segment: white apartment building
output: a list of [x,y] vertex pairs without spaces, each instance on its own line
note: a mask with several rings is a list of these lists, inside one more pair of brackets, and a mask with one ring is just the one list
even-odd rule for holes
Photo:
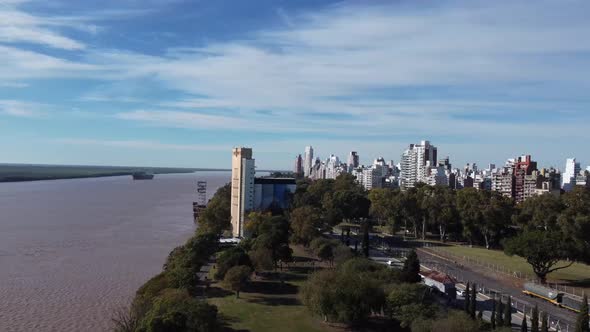
[[437,148],[431,145],[429,141],[421,141],[421,144],[411,144],[408,149],[403,152],[401,159],[401,170],[400,185],[404,190],[415,186],[416,183],[421,182],[427,182],[428,170],[428,165],[435,165],[437,158]]
[[326,161],[325,166],[325,178],[328,179],[335,179],[341,172],[340,165],[340,161],[338,157],[332,154]]
[[562,176],[562,189],[566,191],[571,191],[576,184],[576,178],[579,174],[581,169],[580,164],[575,158],[567,158],[566,161],[565,171]]
[[231,212],[232,234],[235,237],[244,237],[244,229],[245,213],[253,209],[254,203],[254,190],[255,168],[255,161],[252,157],[252,148],[234,148],[232,152],[231,202]]
[[304,159],[304,166],[303,164],[304,172],[304,176],[308,178],[311,174],[312,168],[314,166],[313,161],[314,163],[314,151],[312,146],[307,146],[306,148],[305,146]]

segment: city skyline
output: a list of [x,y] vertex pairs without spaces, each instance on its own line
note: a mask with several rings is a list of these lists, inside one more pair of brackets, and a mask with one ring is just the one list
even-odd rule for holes
[[563,169],[566,159],[574,157],[586,168],[590,161],[588,149],[590,113],[587,92],[590,85],[590,21],[586,20],[590,5],[587,1],[497,1],[393,1],[297,1],[199,2],[172,0],[83,2],[69,1],[0,0],[0,125],[1,163],[121,165],[221,168],[230,163],[226,151],[241,144],[256,149],[260,169],[291,169],[294,157],[303,152],[301,148],[312,144],[322,158],[334,154],[345,160],[351,150],[359,152],[361,165],[381,156],[398,161],[408,144],[425,139],[435,142],[441,156],[450,155],[453,165],[501,163],[507,158],[531,153],[541,165]]

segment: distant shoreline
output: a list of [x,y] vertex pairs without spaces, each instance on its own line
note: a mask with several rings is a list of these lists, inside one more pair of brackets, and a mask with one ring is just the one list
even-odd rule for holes
[[132,167],[110,166],[78,166],[56,165],[38,165],[16,164],[0,164],[0,183],[27,182],[38,181],[55,180],[95,178],[118,176],[131,176],[133,173],[141,171],[156,174],[185,174],[203,171],[231,171],[227,169],[197,168],[180,168],[158,167]]

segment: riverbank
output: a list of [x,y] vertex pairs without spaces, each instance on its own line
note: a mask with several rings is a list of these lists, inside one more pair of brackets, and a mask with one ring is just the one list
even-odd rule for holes
[[182,168],[154,167],[111,166],[92,166],[60,165],[40,165],[18,164],[0,164],[0,182],[22,182],[48,180],[70,179],[91,178],[132,175],[134,173],[140,171],[156,174],[173,174],[192,173],[198,171],[230,171],[225,169]]

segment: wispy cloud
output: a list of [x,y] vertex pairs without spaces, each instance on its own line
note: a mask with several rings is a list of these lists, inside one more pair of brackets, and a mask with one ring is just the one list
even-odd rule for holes
[[43,107],[43,105],[33,103],[14,100],[0,100],[0,115],[4,114],[9,116],[29,118],[36,118],[45,116],[45,112],[41,110]]
[[121,148],[132,149],[164,150],[187,151],[227,151],[231,149],[231,146],[227,145],[197,145],[175,144],[164,143],[156,141],[144,140],[111,140],[95,139],[73,138],[61,138],[53,140],[57,143],[70,145],[93,146],[101,146]]

